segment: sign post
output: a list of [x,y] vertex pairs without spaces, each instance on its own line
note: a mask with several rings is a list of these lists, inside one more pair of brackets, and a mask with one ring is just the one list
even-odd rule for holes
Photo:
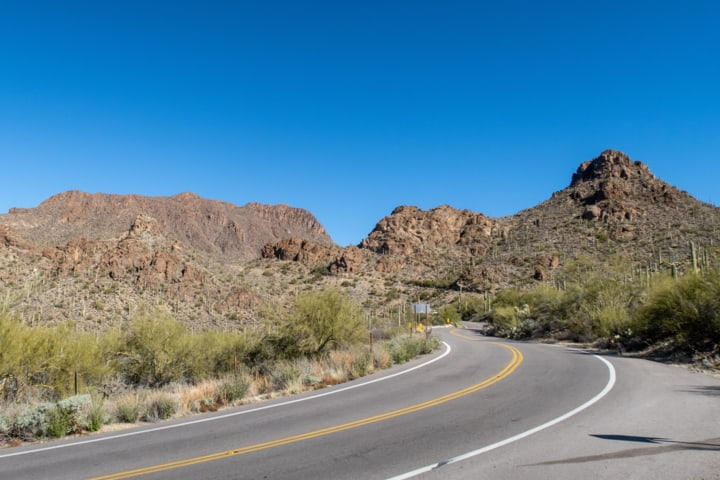
[[[411,303],[412,311],[415,315],[415,322],[417,330],[421,333],[426,329],[428,321],[428,316],[430,312],[430,305],[423,303]],[[420,323],[419,319],[419,315],[425,313],[425,318],[424,325]]]

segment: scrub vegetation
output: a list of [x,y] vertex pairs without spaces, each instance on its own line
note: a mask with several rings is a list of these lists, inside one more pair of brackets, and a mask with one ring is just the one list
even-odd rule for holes
[[720,274],[713,268],[694,267],[681,274],[673,264],[664,269],[632,269],[617,258],[601,265],[587,258],[581,258],[566,267],[562,276],[552,283],[540,283],[528,288],[509,288],[491,296],[456,301],[449,307],[451,311],[447,316],[455,315],[464,319],[486,322],[485,334],[520,339],[547,339],[589,343],[626,352],[648,351],[686,358],[698,355],[706,356],[706,362],[715,361],[720,355]]
[[373,326],[373,342],[361,308],[337,288],[322,291],[298,295],[291,311],[285,313],[266,308],[259,325],[239,331],[206,330],[195,332],[163,311],[143,308],[125,327],[92,333],[79,331],[71,324],[57,326],[29,326],[8,311],[0,315],[0,439],[10,443],[95,431],[110,423],[152,422],[169,418],[322,387],[350,380],[430,352],[439,345],[433,336],[411,335],[395,326]]

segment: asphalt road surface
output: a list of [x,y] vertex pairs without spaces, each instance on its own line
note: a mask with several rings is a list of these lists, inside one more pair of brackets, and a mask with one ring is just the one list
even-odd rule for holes
[[674,367],[625,357],[598,356],[568,348],[484,338],[469,330],[434,329],[445,343],[438,352],[359,380],[313,392],[171,422],[0,451],[0,479],[278,479],[479,479],[682,479],[703,480],[720,479],[720,379]]

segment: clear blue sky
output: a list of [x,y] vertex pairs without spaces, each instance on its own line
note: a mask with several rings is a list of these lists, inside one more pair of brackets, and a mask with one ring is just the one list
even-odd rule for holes
[[375,1],[78,1],[9,1],[0,2],[0,214],[12,207],[33,207],[56,193],[73,189],[95,192],[165,196],[187,191],[240,205],[250,202],[285,204],[310,210],[339,245],[356,244],[398,205],[415,205],[426,210],[445,204],[499,217],[532,207],[566,186],[578,165],[611,147],[649,164],[654,174],[705,201],[720,203],[720,1]]

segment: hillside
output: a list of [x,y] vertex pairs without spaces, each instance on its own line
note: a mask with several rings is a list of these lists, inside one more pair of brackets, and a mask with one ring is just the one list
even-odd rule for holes
[[260,319],[259,311],[269,305],[282,310],[297,292],[337,285],[366,307],[369,315],[396,315],[406,302],[424,300],[440,307],[464,293],[487,295],[509,286],[554,282],[567,265],[582,257],[601,263],[618,259],[641,274],[672,269],[681,271],[695,262],[713,263],[719,238],[720,211],[655,177],[648,166],[610,149],[592,160],[582,162],[571,176],[568,187],[552,194],[546,202],[508,217],[495,218],[445,205],[427,211],[411,206],[398,206],[357,246],[338,248],[310,212],[289,207],[252,204],[240,207],[186,193],[171,197],[147,197],[66,192],[50,198],[36,208],[12,210],[0,218],[0,309],[15,311],[32,323],[74,321],[83,328],[100,329],[123,322],[144,306],[166,309],[171,315],[196,326],[231,328]]
[[36,208],[24,209],[15,208],[0,217],[0,224],[12,228],[21,236],[38,246],[57,247],[79,237],[89,240],[106,240],[125,233],[138,215],[146,215],[153,218],[161,229],[181,241],[222,261],[244,261],[259,257],[262,247],[267,243],[290,237],[301,237],[319,244],[332,244],[332,240],[314,216],[307,211],[285,205],[262,205],[254,202],[241,207],[230,203],[205,199],[189,192],[167,197],[151,197],[136,195],[91,194],[78,191],[68,191],[51,197]]

